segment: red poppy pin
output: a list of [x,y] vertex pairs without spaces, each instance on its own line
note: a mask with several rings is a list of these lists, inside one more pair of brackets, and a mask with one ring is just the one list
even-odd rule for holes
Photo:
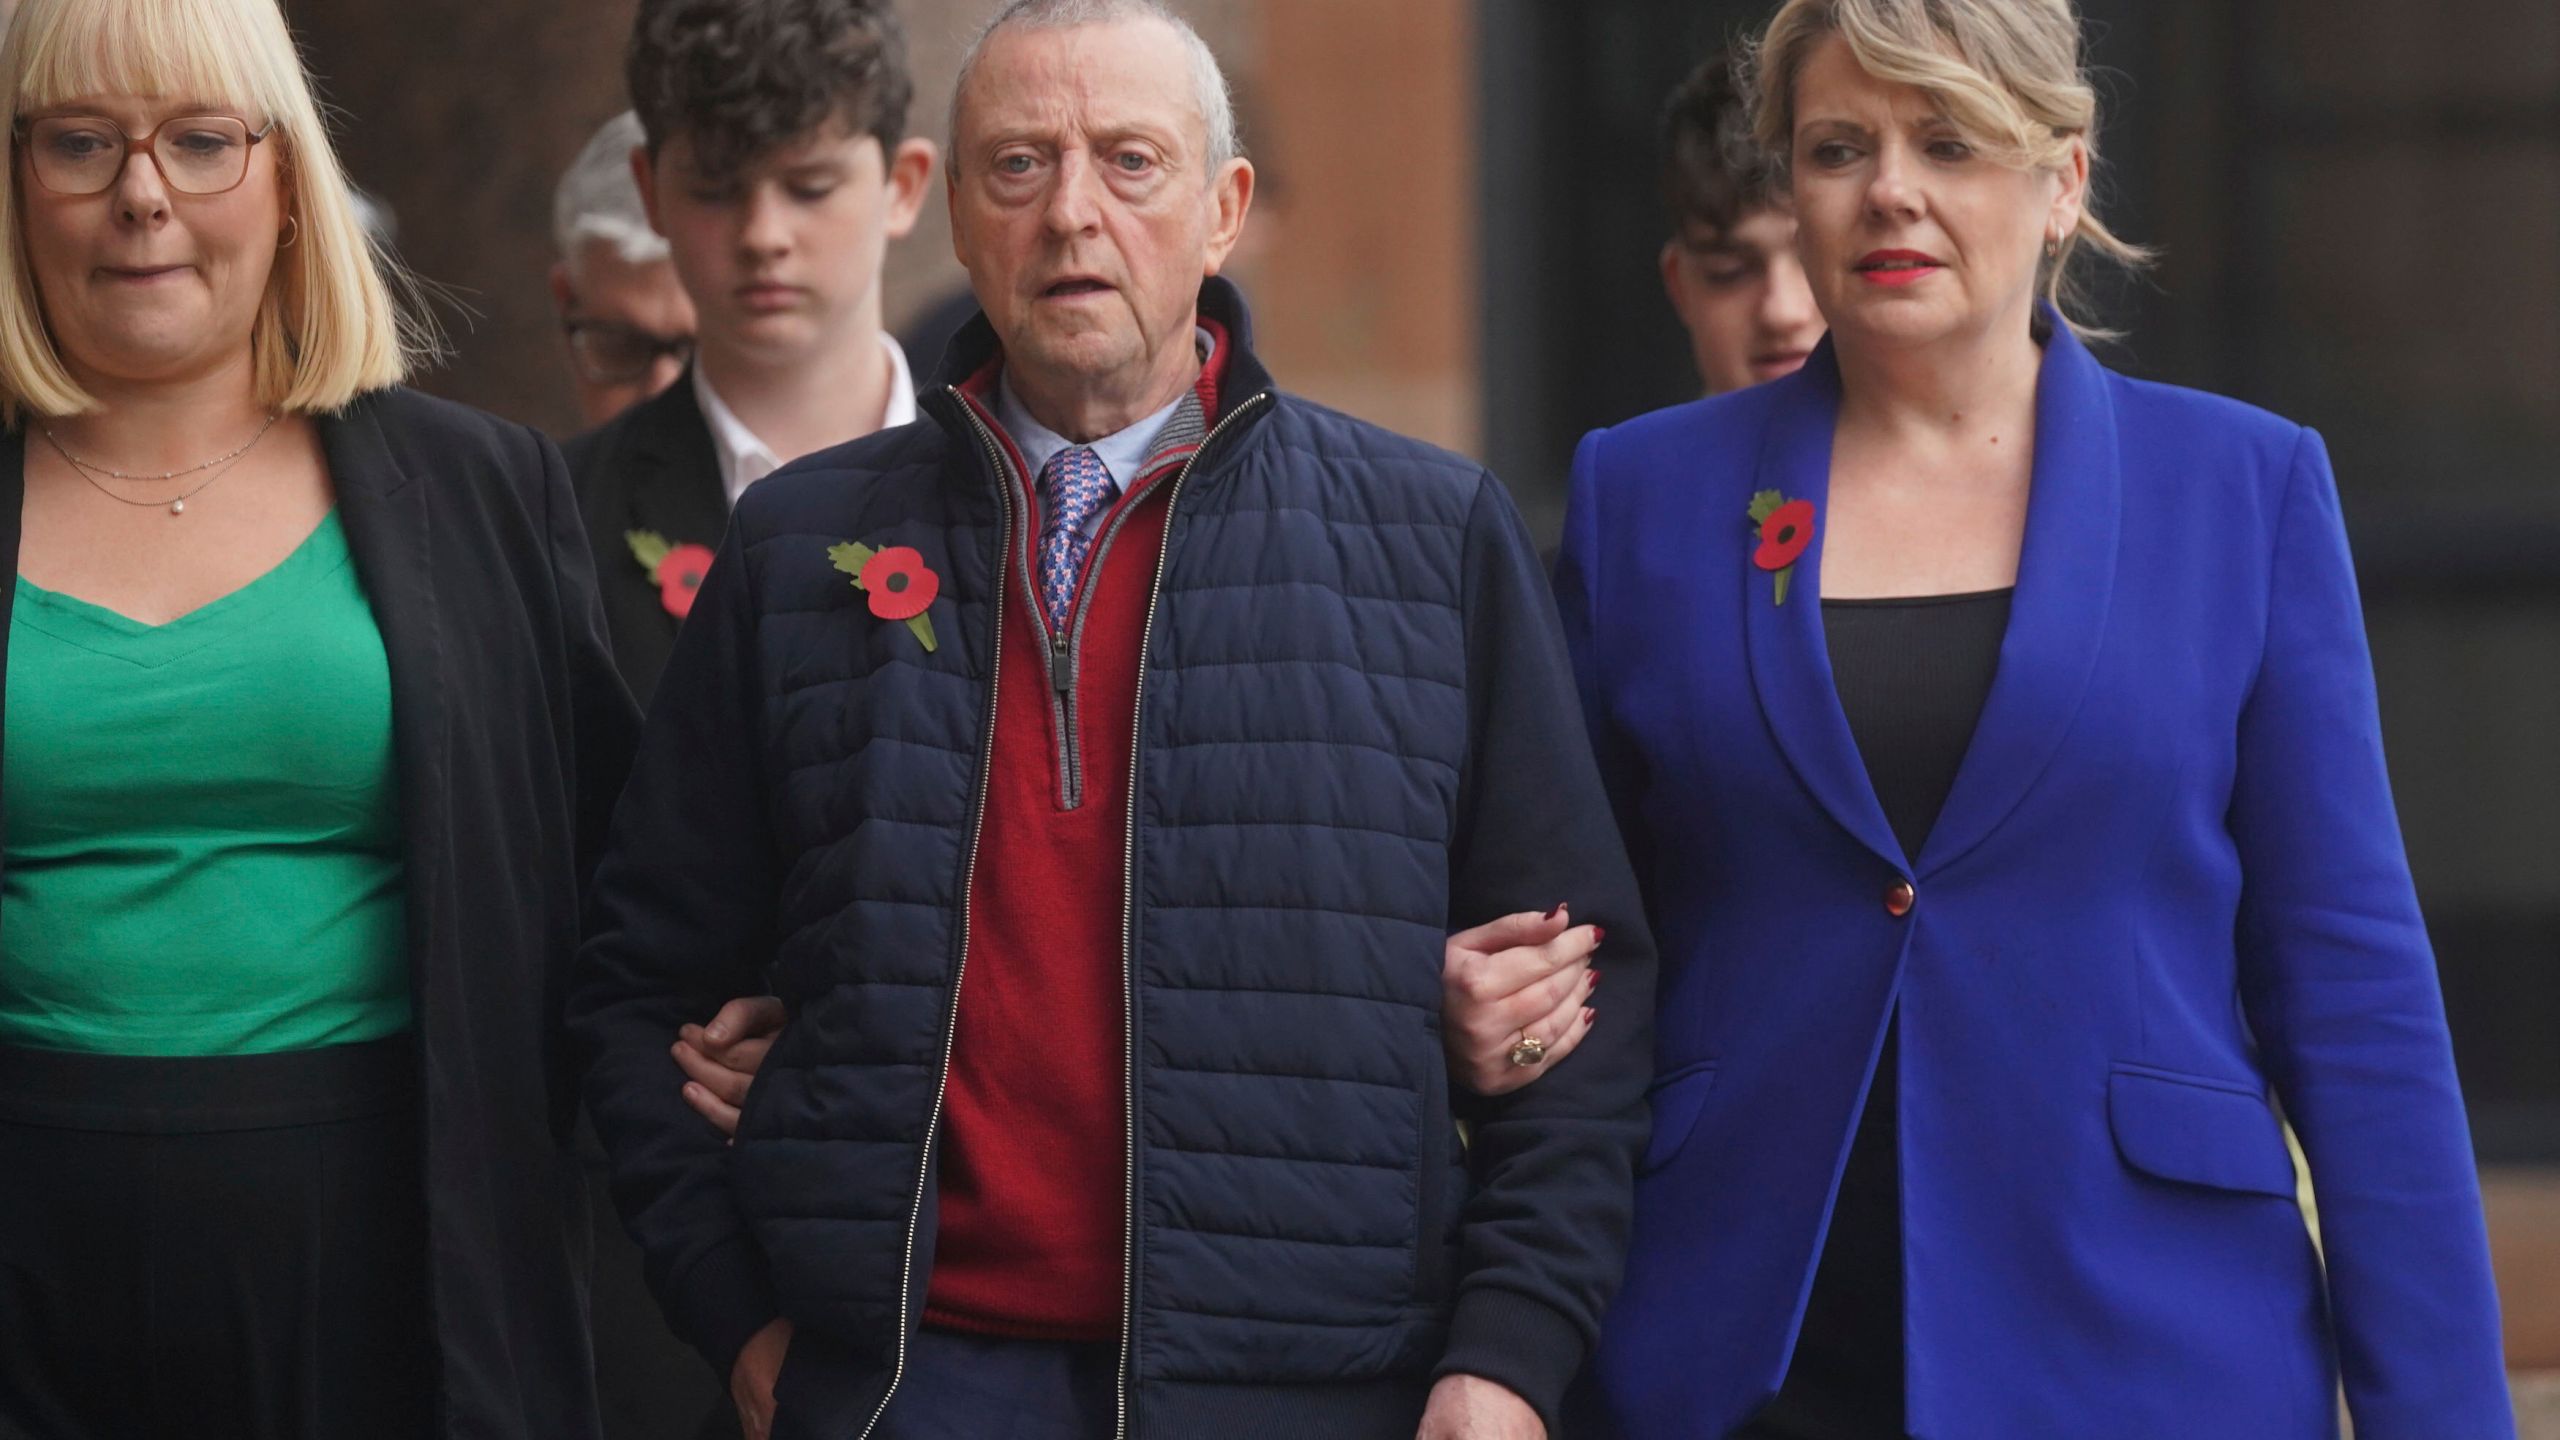
[[835,568],[853,577],[855,587],[866,592],[871,613],[884,620],[903,621],[928,654],[938,648],[929,610],[938,595],[940,580],[918,551],[909,547],[878,548],[850,542],[830,546],[828,555]]
[[1774,574],[1775,603],[1782,606],[1787,599],[1794,565],[1812,542],[1817,517],[1812,501],[1803,499],[1787,500],[1780,491],[1768,490],[1755,493],[1747,513],[1760,541],[1753,558],[1756,568]]
[[687,616],[715,555],[708,546],[693,543],[673,544],[657,532],[644,530],[626,531],[626,542],[652,583],[659,585],[661,602],[668,613],[681,621]]

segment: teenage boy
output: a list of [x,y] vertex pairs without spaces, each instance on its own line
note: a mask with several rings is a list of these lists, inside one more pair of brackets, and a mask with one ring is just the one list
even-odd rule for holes
[[643,202],[698,313],[693,364],[682,381],[566,447],[596,559],[618,663],[636,696],[649,699],[730,509],[748,486],[789,460],[916,417],[909,361],[882,326],[882,266],[887,244],[912,230],[937,156],[932,142],[904,134],[913,88],[902,30],[891,6],[871,0],[642,0],[626,57],[627,82],[644,137],[630,159]]
[[1795,218],[1776,182],[1773,170],[1752,139],[1733,54],[1722,52],[1707,59],[1676,88],[1666,105],[1662,125],[1664,197],[1674,228],[1660,255],[1665,292],[1689,335],[1704,390],[1711,395],[1775,379],[1800,367],[1826,331],[1794,249]]

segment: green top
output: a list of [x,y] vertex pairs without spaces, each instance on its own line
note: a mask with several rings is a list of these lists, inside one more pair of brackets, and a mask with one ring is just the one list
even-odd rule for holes
[[402,849],[387,656],[335,511],[288,558],[243,588],[159,627],[18,580],[8,646],[0,793],[5,795],[5,876],[0,876],[0,1044],[97,1053],[173,1056],[271,1052],[378,1039],[409,1028]]

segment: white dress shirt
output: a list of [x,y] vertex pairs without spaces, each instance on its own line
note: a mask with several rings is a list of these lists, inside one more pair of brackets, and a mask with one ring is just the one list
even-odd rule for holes
[[[748,486],[779,468],[785,462],[773,449],[744,425],[715,392],[700,364],[691,369],[696,400],[711,434],[728,502],[733,509]],[[881,429],[892,428],[912,422],[918,416],[913,378],[907,358],[895,339],[883,330],[879,337],[889,360],[889,390]]]
[[[1087,443],[1104,465],[1108,478],[1109,501],[1116,501],[1128,481],[1135,478],[1155,442],[1185,397],[1179,396],[1170,404],[1120,431]],[[1034,419],[999,374],[996,398],[996,416],[1023,457],[1036,502],[1039,475],[1055,455],[1076,445]],[[1111,508],[1108,502],[1095,508],[1084,527],[1089,537],[1097,538]],[[1213,341],[1206,329],[1195,330],[1196,343],[1205,364]]]

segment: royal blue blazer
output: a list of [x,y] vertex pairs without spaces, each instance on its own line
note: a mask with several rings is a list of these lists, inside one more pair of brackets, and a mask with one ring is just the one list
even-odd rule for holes
[[[2331,1440],[2341,1375],[2360,1440],[2489,1440],[2514,1434],[2477,1181],[2434,968],[2390,798],[2360,608],[2329,461],[2315,433],[2234,401],[2114,375],[2057,326],[2042,362],[2030,502],[2013,610],[1993,686],[1951,795],[1919,855],[1904,855],[1869,784],[1832,683],[1821,613],[1824,504],[1841,381],[1828,343],[1796,376],[1595,432],[1580,446],[1557,585],[1591,727],[1645,890],[1662,958],[1652,1141],[1641,1165],[1629,1269],[1594,1363],[1600,1391],[1628,1440],[1712,1440],[1765,1405],[1785,1374],[1851,1137],[1888,1022],[1897,1012],[1908,1427],[1924,1440]],[[1746,510],[1759,490],[1813,502],[1816,528],[1781,605]],[[2326,1269],[2304,1226],[2277,1104],[2299,1132],[2316,1184]]]

